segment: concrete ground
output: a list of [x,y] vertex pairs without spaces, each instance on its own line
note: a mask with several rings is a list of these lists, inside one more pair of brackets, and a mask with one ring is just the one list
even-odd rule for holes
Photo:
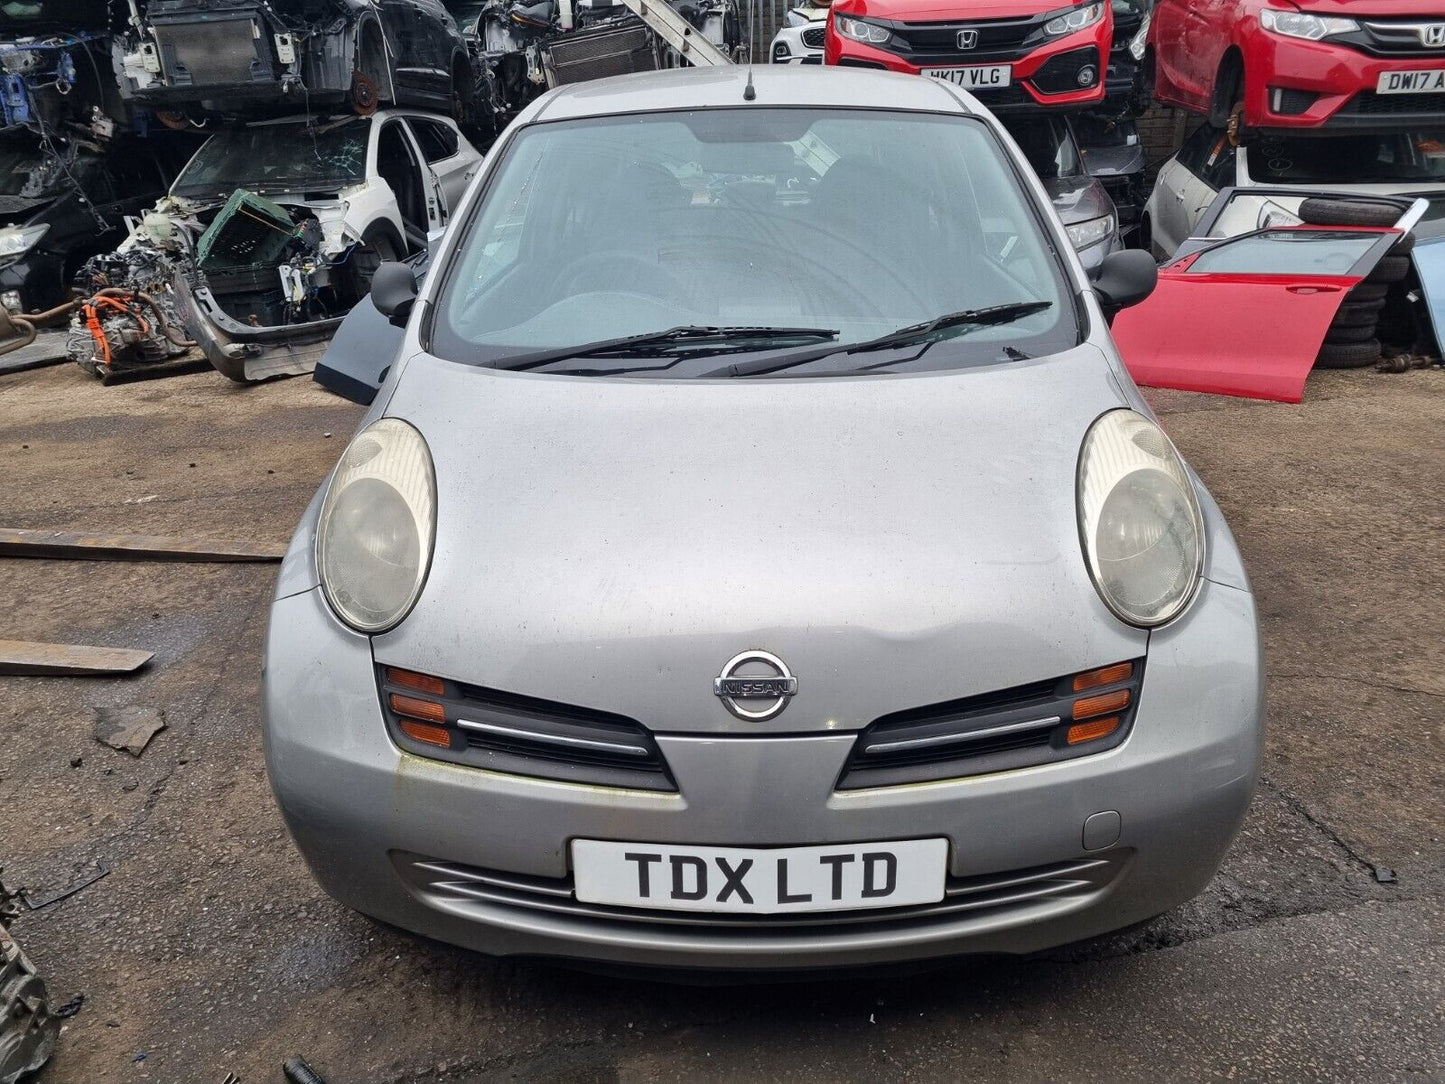
[[[927,975],[750,988],[679,988],[488,959],[378,926],[321,895],[288,840],[264,779],[257,714],[259,653],[275,566],[0,561],[0,637],[148,647],[156,662],[131,680],[0,678],[0,857],[7,881],[43,893],[77,881],[103,861],[111,874],[63,902],[20,918],[14,932],[49,980],[57,1003],[83,993],[44,1082],[279,1081],[282,1058],[299,1052],[333,1084],[511,1079],[982,1078],[1015,1080],[1308,1079],[1435,1080],[1445,1078],[1445,509],[1445,371],[1317,373],[1299,407],[1166,392],[1153,396],[1170,432],[1219,499],[1240,539],[1259,598],[1270,672],[1268,753],[1252,811],[1221,872],[1201,898],[1142,927],[1036,959],[977,961]],[[284,541],[360,414],[303,379],[244,389],[209,373],[105,389],[67,366],[0,377],[1,525]],[[138,760],[94,740],[88,708],[129,705],[163,708],[169,725]]]

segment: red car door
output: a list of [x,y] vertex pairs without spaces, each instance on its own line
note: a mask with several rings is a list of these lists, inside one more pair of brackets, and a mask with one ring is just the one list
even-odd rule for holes
[[1118,313],[1111,329],[1120,354],[1138,384],[1292,402],[1298,402],[1328,328],[1349,289],[1361,281],[1401,235],[1399,229],[1292,225],[1266,228],[1216,242],[1181,257],[1161,269],[1156,290],[1144,303]]

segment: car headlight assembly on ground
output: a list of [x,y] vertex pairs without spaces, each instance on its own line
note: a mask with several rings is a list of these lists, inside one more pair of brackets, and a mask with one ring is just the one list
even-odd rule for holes
[[1084,440],[1079,463],[1077,498],[1081,537],[1091,577],[1104,602],[1121,619],[1133,625],[1151,627],[1164,624],[1181,613],[1196,593],[1203,569],[1203,518],[1191,481],[1170,441],[1152,421],[1126,408],[1103,414],[1091,427]]
[[1068,9],[1048,21],[1044,27],[1045,34],[1052,37],[1058,37],[1084,29],[1097,23],[1103,17],[1104,7],[1102,1],[1078,8]]
[[359,632],[376,633],[395,626],[411,609],[425,582],[434,543],[436,514],[436,488],[431,454],[419,431],[403,421],[388,418],[379,420],[357,434],[342,457],[326,493],[318,521],[316,559],[322,587],[329,605],[340,619]]
[[1264,29],[1283,36],[1315,41],[1337,34],[1349,33],[1359,29],[1358,23],[1354,19],[1331,16],[1321,16],[1307,13],[1266,8],[1260,11],[1260,21]]
[[23,255],[38,244],[50,228],[48,223],[0,229],[0,259],[14,258]]
[[1106,215],[1066,226],[1066,231],[1075,250],[1082,250],[1103,241],[1112,235],[1115,229],[1115,219],[1113,215]]

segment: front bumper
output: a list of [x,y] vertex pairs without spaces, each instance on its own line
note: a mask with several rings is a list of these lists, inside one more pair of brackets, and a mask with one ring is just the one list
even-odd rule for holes
[[[270,782],[295,841],[322,887],[346,905],[409,930],[496,955],[535,955],[648,966],[718,969],[804,969],[904,961],[980,952],[1025,953],[1095,935],[1159,914],[1200,892],[1216,869],[1250,802],[1262,740],[1263,684],[1253,600],[1244,592],[1207,581],[1187,616],[1153,636],[1136,720],[1127,742],[1112,751],[1059,764],[944,782],[841,792],[833,790],[855,735],[736,737],[657,735],[680,790],[667,793],[589,786],[506,775],[414,757],[391,744],[382,719],[369,640],[339,626],[314,588],[275,602],[266,647],[265,742]],[[1093,867],[1059,894],[992,893],[989,905],[943,911],[805,916],[809,921],[670,921],[670,912],[597,913],[569,897],[569,842],[575,838],[759,846],[932,837],[950,839],[949,874],[965,886],[1010,884],[1018,877],[1062,877],[1081,860]],[[1085,841],[1085,822],[1096,813],[1118,813],[1120,832]]]
[[[1011,84],[998,90],[970,90],[979,102],[994,112],[1031,111],[1043,106],[1078,110],[1102,102],[1106,88],[1105,72],[1110,45],[1112,19],[1106,16],[1099,24],[1040,45],[1021,56],[1003,59],[969,59],[965,53],[934,57],[923,54],[903,55],[839,35],[830,17],[825,38],[824,64],[876,68],[917,75],[925,68],[1009,64]],[[1092,85],[1082,89],[1066,89],[1057,81],[1060,68],[1080,67],[1087,62],[1097,74]]]
[[1285,38],[1260,30],[1246,43],[1245,121],[1254,127],[1395,130],[1438,126],[1445,118],[1445,93],[1382,95],[1375,93],[1381,73],[1445,68],[1445,57],[1376,57],[1339,44]]

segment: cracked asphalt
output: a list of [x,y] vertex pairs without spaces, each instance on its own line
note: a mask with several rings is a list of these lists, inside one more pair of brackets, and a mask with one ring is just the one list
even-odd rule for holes
[[[81,880],[102,863],[112,872],[67,900],[20,918],[14,930],[61,1003],[84,993],[43,1082],[280,1081],[280,1061],[299,1052],[332,1084],[564,1079],[585,1081],[875,1078],[1042,1080],[1443,1080],[1445,1069],[1445,371],[1367,372],[1316,373],[1299,407],[1179,393],[1150,394],[1168,430],[1219,500],[1240,540],[1259,601],[1270,673],[1268,742],[1261,783],[1242,834],[1204,895],[1148,924],[1034,958],[966,961],[928,974],[754,987],[676,987],[485,958],[375,924],[329,900],[312,882],[286,835],[264,779],[257,711],[260,648],[275,566],[0,561],[1,637],[146,647],[157,657],[131,680],[0,678],[0,859],[7,880],[43,895]],[[209,373],[104,389],[69,366],[0,377],[0,451],[6,463],[0,525],[284,541],[361,413],[302,379],[243,389]],[[91,707],[159,707],[169,723],[139,759],[93,739]]]

